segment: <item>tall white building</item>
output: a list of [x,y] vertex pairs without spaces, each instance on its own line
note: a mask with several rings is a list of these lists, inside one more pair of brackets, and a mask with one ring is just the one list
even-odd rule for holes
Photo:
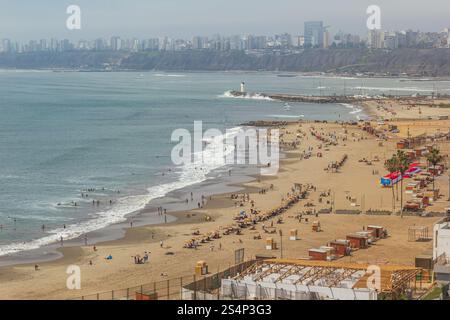
[[442,255],[445,254],[448,262],[450,259],[450,227],[449,222],[443,221],[436,224],[433,229],[433,259],[435,260]]
[[122,43],[121,38],[116,36],[117,37],[112,37],[110,42],[110,46],[113,51],[117,51],[121,50],[122,46]]
[[369,32],[368,39],[368,45],[370,48],[377,49],[384,48],[385,46],[385,34],[383,31],[379,30],[372,30]]

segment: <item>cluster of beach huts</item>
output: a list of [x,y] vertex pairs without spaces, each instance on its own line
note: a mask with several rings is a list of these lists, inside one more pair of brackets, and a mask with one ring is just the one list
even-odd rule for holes
[[365,230],[347,234],[345,239],[338,239],[331,241],[325,246],[321,246],[317,248],[313,248],[309,249],[309,259],[314,260],[329,261],[338,259],[350,255],[354,251],[368,248],[373,243],[381,239],[386,238],[388,234],[386,229],[381,226],[369,225]]
[[[370,225],[362,231],[347,234],[345,239],[338,239],[331,241],[326,245],[315,248],[310,248],[308,251],[309,260],[330,261],[335,260],[350,255],[354,251],[367,248],[378,240],[386,238],[388,236],[388,232],[386,228],[382,226]],[[271,237],[266,239],[266,250],[278,250],[277,242]],[[298,235],[297,229],[291,229],[289,235],[289,240],[295,241],[300,239]],[[313,221],[312,227],[312,231],[317,232],[322,231],[320,221]]]
[[[411,195],[411,200],[407,201],[404,207],[405,210],[410,211],[419,211],[429,206],[438,199],[440,190],[436,188],[432,189],[428,187],[433,181],[433,177],[442,175],[445,171],[444,165],[440,164],[433,166],[428,166],[415,161],[419,161],[421,157],[425,157],[434,147],[433,145],[425,145],[427,146],[417,148],[410,150],[405,150],[405,153],[411,162],[409,168],[403,176],[398,172],[391,173],[381,178],[380,181],[381,186],[386,187],[391,187],[403,180],[409,179],[403,183],[405,183],[405,193]],[[404,148],[403,142],[398,142],[397,147],[399,150]]]

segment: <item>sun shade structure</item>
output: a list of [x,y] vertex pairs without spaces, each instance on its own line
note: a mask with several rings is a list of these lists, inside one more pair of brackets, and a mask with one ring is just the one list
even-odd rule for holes
[[257,262],[232,279],[222,280],[222,294],[239,295],[245,294],[247,298],[262,299],[282,298],[287,299],[327,299],[350,300],[376,300],[378,294],[391,292],[408,288],[410,283],[421,273],[421,269],[409,266],[379,265],[379,284],[377,288],[371,285],[373,276],[373,272],[369,264],[342,263],[322,261],[275,259],[269,259]]

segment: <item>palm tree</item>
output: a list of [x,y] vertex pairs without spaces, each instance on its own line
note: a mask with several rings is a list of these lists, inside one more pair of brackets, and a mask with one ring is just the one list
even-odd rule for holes
[[[440,150],[436,148],[433,147],[429,154],[426,157],[429,164],[432,165],[433,169],[435,169],[436,165],[443,161],[443,157],[440,153]],[[435,176],[434,171],[432,175],[433,181],[433,193],[434,195],[435,187]]]
[[[393,155],[390,159],[386,160],[385,164],[385,168],[388,170],[390,174],[397,172],[397,159],[395,155]],[[392,180],[391,182],[392,195],[393,205],[393,211],[395,214],[395,202],[396,202],[394,190],[394,184]]]
[[409,169],[409,166],[410,162],[406,154],[402,150],[398,150],[396,155],[397,161],[397,169],[400,173],[401,177],[400,183],[401,183],[400,187],[401,209],[401,217],[403,217],[403,180],[405,172]]

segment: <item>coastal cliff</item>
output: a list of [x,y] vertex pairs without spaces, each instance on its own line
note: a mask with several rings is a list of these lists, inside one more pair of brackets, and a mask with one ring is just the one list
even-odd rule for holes
[[307,72],[355,73],[397,75],[406,74],[416,76],[450,76],[450,49],[412,49],[406,48],[394,50],[344,49],[308,49],[295,54],[273,54],[251,55],[241,51],[229,51],[225,52],[204,50],[192,50],[173,52],[156,51],[138,52],[134,53],[115,51],[72,51],[56,53],[52,52],[38,52],[14,54],[0,54],[0,68],[35,69],[70,69],[90,71],[95,70],[112,70],[121,71],[125,70],[198,71],[229,71],[233,70],[252,71]]

